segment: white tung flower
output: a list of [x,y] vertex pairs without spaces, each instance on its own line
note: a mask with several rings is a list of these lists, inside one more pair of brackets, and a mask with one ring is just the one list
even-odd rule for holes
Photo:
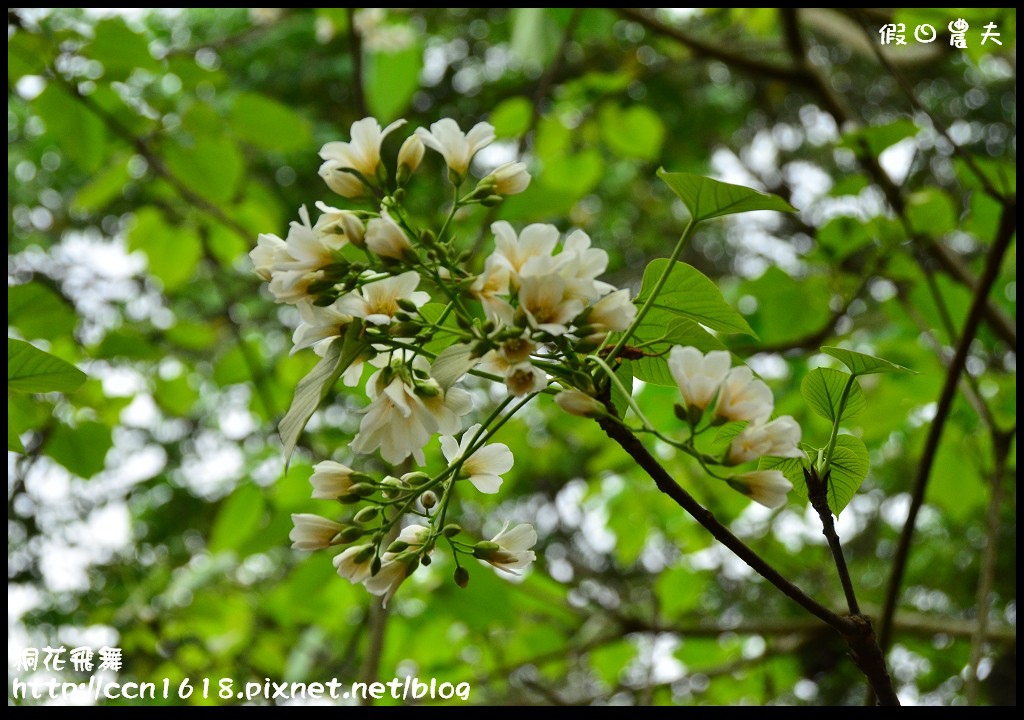
[[397,162],[400,172],[403,168],[407,174],[412,174],[417,170],[425,154],[425,147],[418,134],[412,134],[403,143],[399,150]]
[[300,222],[291,221],[287,238],[283,241],[274,235],[264,234],[259,236],[257,247],[249,253],[257,272],[262,278],[270,280],[269,288],[278,302],[295,303],[308,298],[307,289],[312,282],[322,277],[322,268],[336,261],[338,252],[349,242],[345,236],[332,233],[321,233],[312,226],[308,212],[304,206],[299,209]]
[[495,251],[488,259],[488,265],[506,268],[516,280],[523,271],[524,266],[533,259],[531,267],[536,269],[535,275],[550,273],[553,267],[551,256],[559,237],[558,229],[554,225],[537,223],[526,226],[518,235],[509,222],[499,221],[492,224],[491,229],[495,236]]
[[488,494],[496,493],[502,483],[500,475],[510,470],[514,462],[513,455],[505,444],[497,443],[482,446],[471,455],[466,457],[471,445],[484,439],[488,433],[480,431],[482,425],[476,424],[465,430],[460,443],[454,437],[447,435],[441,436],[440,441],[444,456],[450,464],[461,458],[465,458],[461,467],[461,476],[465,476],[480,492]]
[[543,371],[528,362],[523,362],[509,366],[505,373],[505,380],[509,393],[514,396],[521,396],[542,391],[547,387],[547,376]]
[[365,227],[361,218],[355,212],[332,207],[321,201],[317,201],[315,205],[322,214],[317,220],[313,229],[321,234],[335,233],[342,236],[354,245],[362,246],[365,233]]
[[[363,583],[367,590],[375,595],[382,596],[382,603],[385,608],[403,581],[408,577],[410,560],[402,560],[390,559],[386,560],[382,557],[382,563],[376,575],[364,578]],[[390,554],[385,552],[385,557]]]
[[[412,455],[420,465],[425,464],[423,448],[434,433],[456,434],[460,428],[460,417],[472,410],[472,400],[468,392],[456,387],[444,391],[429,376],[430,366],[424,358],[417,356],[408,368],[398,353],[392,353],[391,364],[376,373],[368,380],[366,391],[371,400],[360,425],[359,433],[350,445],[354,452],[366,454],[380,448],[381,456],[390,464],[397,464]],[[370,362],[378,364],[383,360],[388,363],[386,355]]]
[[739,464],[763,457],[801,458],[806,455],[799,447],[801,436],[801,427],[791,416],[783,416],[764,424],[752,424],[743,429],[733,440],[728,451],[727,462],[731,465]]
[[395,316],[400,308],[398,304],[399,299],[408,299],[418,307],[429,301],[430,297],[428,293],[415,290],[421,278],[416,271],[411,270],[402,274],[366,284],[359,289],[339,299],[333,306],[338,312],[361,318],[375,325],[386,325],[395,321]]
[[312,498],[317,499],[333,500],[347,493],[353,485],[351,468],[333,461],[323,461],[314,466],[314,472],[309,479],[313,489]]
[[394,130],[405,123],[404,119],[395,121],[382,130],[376,118],[368,117],[353,123],[350,130],[351,142],[329,142],[324,145],[319,153],[324,162],[318,172],[333,191],[345,197],[354,198],[362,196],[365,188],[361,179],[349,171],[355,171],[371,182],[375,177],[380,161],[381,146],[385,137]]
[[414,253],[413,247],[407,235],[391,217],[386,210],[382,209],[379,218],[371,219],[367,225],[365,240],[366,247],[377,256],[400,260]]
[[715,413],[732,421],[751,421],[758,423],[766,421],[771,415],[774,405],[772,392],[764,382],[753,377],[753,373],[749,367],[742,366],[730,369],[722,384]]
[[347,579],[354,584],[362,583],[370,577],[374,556],[374,546],[369,543],[348,548],[334,558],[332,562],[340,577]]
[[343,529],[341,524],[313,514],[303,513],[299,514],[292,514],[293,528],[289,535],[293,549],[311,551],[325,548],[331,545],[333,538]]
[[487,122],[478,123],[467,133],[463,132],[456,121],[449,118],[444,118],[432,124],[429,131],[424,128],[417,128],[416,133],[426,146],[442,154],[449,169],[461,178],[465,176],[471,161],[476,152],[490,144],[495,139],[495,128]]
[[668,366],[687,406],[704,410],[718,391],[731,367],[731,355],[726,351],[711,351],[705,355],[695,348],[690,347],[675,346],[670,351]]
[[329,340],[341,336],[353,318],[349,315],[338,310],[338,300],[328,306],[317,306],[305,300],[296,304],[301,320],[293,334],[293,345],[292,354],[303,348],[312,347],[318,355],[323,356]]
[[382,596],[382,604],[386,607],[388,603],[401,584],[407,578],[418,562],[416,557],[430,537],[430,528],[420,525],[410,525],[402,530],[397,540],[405,543],[409,546],[401,552],[385,552],[381,558],[381,567],[376,574],[364,578],[363,583],[367,590],[373,594]]
[[637,309],[631,298],[629,290],[624,289],[607,294],[595,303],[586,316],[586,322],[594,328],[598,333],[617,332],[626,330],[636,317]]
[[520,524],[509,530],[507,522],[502,529],[491,541],[499,546],[498,549],[476,555],[497,569],[516,574],[530,566],[536,558],[535,552],[530,549],[535,545],[538,539],[535,529],[529,524]]
[[271,280],[273,272],[283,263],[292,260],[288,254],[286,242],[275,235],[267,233],[258,234],[257,246],[248,254],[253,263],[256,273],[265,281]]
[[[591,239],[588,234],[581,230],[576,230],[567,236],[562,251],[556,258],[559,272],[565,280],[567,294],[592,301],[615,290],[614,286],[596,279],[600,275],[605,272],[609,259],[606,250],[591,247]],[[543,274],[550,269],[537,268],[537,274]],[[524,268],[523,274],[531,273],[533,267]]]
[[749,497],[754,501],[769,508],[777,508],[785,504],[788,492],[794,487],[781,471],[773,470],[766,471],[754,471],[737,475],[727,479],[730,486]]
[[513,161],[500,165],[481,181],[481,184],[494,183],[494,192],[499,195],[509,195],[521,193],[528,188],[532,178],[526,169],[525,163]]
[[531,326],[555,336],[560,336],[567,332],[569,323],[584,309],[583,300],[567,295],[565,281],[559,275],[549,274],[547,275],[532,275],[520,278],[519,307],[526,315]]

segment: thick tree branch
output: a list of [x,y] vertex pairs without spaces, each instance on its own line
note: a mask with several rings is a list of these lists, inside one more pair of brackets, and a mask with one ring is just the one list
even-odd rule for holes
[[978,289],[973,298],[965,323],[938,400],[935,416],[929,429],[924,448],[911,489],[911,504],[894,557],[881,617],[879,634],[881,648],[888,648],[891,641],[893,619],[904,575],[918,515],[923,504],[929,478],[942,435],[971,346],[978,329],[989,294],[998,276],[1001,264],[1015,234],[1015,202],[1003,209],[995,240],[989,250]]

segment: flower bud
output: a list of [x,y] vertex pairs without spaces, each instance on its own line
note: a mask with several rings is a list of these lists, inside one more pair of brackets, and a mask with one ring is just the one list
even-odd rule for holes
[[369,483],[358,483],[353,485],[350,492],[362,498],[368,497],[372,495],[376,492],[376,486]]
[[431,480],[431,476],[423,472],[417,472],[412,472],[402,476],[402,480],[411,487],[419,487],[427,483]]
[[555,401],[561,409],[571,414],[583,417],[598,417],[608,414],[605,408],[597,399],[577,390],[564,390],[555,396]]
[[456,585],[463,589],[467,587],[470,577],[468,571],[463,567],[459,565],[454,572],[453,579]]
[[347,526],[339,533],[338,537],[342,543],[351,543],[363,536],[363,532],[360,528],[353,526]]
[[366,507],[360,510],[353,518],[354,522],[362,524],[370,522],[376,518],[379,513],[379,508],[375,506],[369,506],[371,507]]
[[473,552],[474,557],[486,560],[501,549],[497,543],[490,541],[479,541],[474,545]]
[[450,538],[454,537],[462,532],[462,527],[454,523],[450,523],[445,525],[442,531],[442,533],[446,538]]
[[422,141],[418,135],[412,134],[405,140],[400,148],[398,155],[398,168],[397,179],[399,187],[404,185],[411,176],[418,168],[425,154],[425,147]]
[[424,508],[428,510],[436,506],[438,499],[435,493],[428,490],[423,493],[420,497],[420,501]]

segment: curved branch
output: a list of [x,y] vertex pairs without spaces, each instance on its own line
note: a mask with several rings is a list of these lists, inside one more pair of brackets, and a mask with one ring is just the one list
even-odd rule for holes
[[850,649],[852,659],[864,675],[884,706],[900,705],[869,619],[859,614],[840,616],[819,603],[786,578],[732,532],[676,482],[632,432],[617,420],[610,399],[604,400],[609,415],[596,419],[605,433],[621,447],[647,472],[661,491],[670,497],[718,540],[760,575],[809,612],[842,635]]
[[901,532],[894,558],[880,620],[879,641],[883,649],[887,649],[891,640],[893,620],[918,515],[923,504],[931,470],[967,358],[971,344],[977,332],[991,290],[998,276],[1002,261],[1014,237],[1016,224],[1015,202],[1004,207],[995,240],[987,255],[984,270],[969,310],[961,336],[939,397],[935,416],[930,427],[922,456],[918,464],[911,492],[912,498],[906,522]]

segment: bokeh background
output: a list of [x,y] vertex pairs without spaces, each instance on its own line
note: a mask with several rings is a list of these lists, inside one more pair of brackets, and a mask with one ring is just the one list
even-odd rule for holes
[[[817,346],[842,343],[916,369],[920,375],[864,378],[868,410],[848,424],[870,450],[873,471],[838,523],[861,600],[870,614],[883,600],[914,474],[949,362],[1007,199],[1016,197],[1015,10],[639,9],[254,9],[104,10],[8,9],[8,336],[25,339],[81,367],[90,379],[72,395],[10,393],[8,473],[8,692],[23,647],[109,645],[124,649],[121,681],[199,678],[350,681],[410,675],[472,684],[471,702],[525,704],[834,704],[863,702],[864,684],[839,639],[717,545],[589,422],[561,414],[546,397],[500,433],[517,458],[499,496],[476,496],[461,505],[466,529],[494,533],[505,520],[535,522],[541,537],[535,569],[515,582],[477,566],[465,591],[452,584],[450,559],[416,572],[384,615],[369,595],[335,576],[329,557],[289,550],[290,512],[325,512],[309,496],[310,465],[328,457],[345,462],[365,396],[343,392],[314,418],[287,473],[274,427],[315,356],[288,353],[296,314],[263,291],[246,256],[261,231],[283,235],[301,204],[342,203],[317,177],[318,149],[367,115],[424,126],[442,117],[494,123],[500,140],[478,157],[481,169],[523,154],[535,178],[527,193],[459,217],[459,238],[478,264],[492,246],[487,227],[494,219],[583,227],[611,256],[611,282],[636,288],[647,261],[670,253],[687,213],[655,175],[656,168],[707,174],[781,194],[802,211],[793,217],[762,213],[706,224],[683,258],[715,279],[761,338],[727,339],[774,388],[780,410],[801,419],[806,437],[825,437],[827,425],[804,408],[797,388],[807,370],[826,363]],[[1015,244],[995,282],[937,453],[898,605],[889,660],[901,698],[908,703],[1015,703],[1015,351]],[[809,593],[838,609],[843,597],[815,518],[797,492],[782,510],[770,512],[705,479],[691,461],[660,445],[654,449],[682,484]],[[441,163],[429,156],[409,197],[426,218],[444,202]],[[637,383],[638,401],[665,432],[677,431],[674,389]],[[879,28],[904,22],[907,45],[882,45]],[[966,50],[949,46],[948,22],[969,22]],[[925,22],[939,29],[934,43],[918,43],[912,30]],[[987,23],[996,23],[1002,45],[979,41]]]

